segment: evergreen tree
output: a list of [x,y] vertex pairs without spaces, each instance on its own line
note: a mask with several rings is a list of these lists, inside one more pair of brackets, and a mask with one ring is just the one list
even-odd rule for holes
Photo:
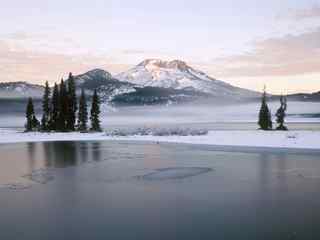
[[73,76],[72,73],[69,73],[68,82],[68,107],[69,107],[67,119],[67,129],[71,131],[74,131],[75,129],[76,118],[77,106],[77,99],[76,92],[75,81]]
[[87,131],[88,113],[87,109],[86,96],[84,91],[82,88],[81,93],[81,94],[79,102],[78,122],[78,130],[83,132],[86,131]]
[[280,100],[281,105],[280,107],[277,111],[276,115],[277,119],[278,127],[275,129],[279,130],[283,130],[285,131],[289,129],[284,125],[286,114],[287,106],[287,102],[286,97],[282,96],[281,95]]
[[68,104],[68,96],[66,86],[63,79],[62,78],[60,84],[59,103],[59,111],[60,109],[58,116],[58,130],[64,132],[68,130],[67,127],[67,121],[69,109]]
[[264,87],[264,91],[262,97],[262,101],[261,108],[259,114],[259,119],[258,123],[260,127],[260,129],[265,130],[272,130],[272,126],[271,113],[268,107],[267,102],[267,97],[266,90]]
[[35,114],[32,119],[32,122],[33,130],[40,130],[41,126],[40,121],[36,118]]
[[33,102],[32,98],[29,98],[28,101],[26,109],[26,118],[27,120],[25,126],[25,131],[31,131],[38,130],[40,124],[35,115],[34,109]]
[[49,122],[50,128],[50,130],[56,131],[58,130],[59,112],[60,112],[59,107],[60,106],[59,99],[60,99],[59,95],[59,89],[57,84],[55,83],[53,92],[51,101],[50,124]]
[[92,102],[91,113],[90,117],[91,123],[91,129],[92,131],[96,131],[100,132],[101,130],[100,121],[99,116],[101,111],[100,110],[100,100],[96,90],[95,90],[93,95]]
[[46,82],[45,87],[45,89],[43,97],[42,105],[43,113],[41,121],[41,127],[42,131],[48,131],[49,129],[50,111],[50,88],[48,82]]

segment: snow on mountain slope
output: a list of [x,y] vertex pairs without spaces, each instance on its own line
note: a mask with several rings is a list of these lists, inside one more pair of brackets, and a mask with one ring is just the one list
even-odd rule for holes
[[111,81],[113,82],[114,80],[109,72],[106,71],[101,69],[94,69],[92,70],[87,72],[83,74],[76,76],[75,77],[76,88],[88,88],[92,90],[103,85],[108,83]]
[[191,88],[198,91],[210,94],[216,97],[223,96],[228,97],[228,96],[245,98],[252,97],[257,97],[261,95],[256,92],[236,87],[221,81],[212,78],[200,71],[196,70],[189,66],[184,62],[179,60],[169,61],[164,61],[157,59],[150,59],[144,61],[135,67],[126,72],[120,73],[115,77],[121,81],[125,81],[142,86],[148,86],[166,88],[180,89]]
[[44,87],[39,85],[31,84],[24,82],[7,82],[5,83],[0,83],[0,97],[1,99],[20,98],[26,98],[30,97],[37,98],[41,98],[43,94],[44,88]]
[[[91,95],[96,88],[103,101],[113,101],[116,97],[127,104],[131,101],[142,103],[155,102],[159,101],[164,102],[176,101],[181,103],[185,100],[191,101],[210,98],[223,101],[227,100],[236,101],[253,97],[261,97],[258,93],[244,89],[238,88],[212,78],[204,73],[189,66],[184,62],[179,60],[167,61],[153,59],[146,60],[128,71],[120,74],[114,77],[108,72],[101,69],[95,69],[80,75],[74,76],[78,94],[82,88],[85,89],[87,94]],[[43,94],[43,86],[34,85],[23,82],[16,82],[14,83],[4,83],[0,84],[0,98],[24,98],[29,97],[40,98]]]
[[97,89],[101,98],[104,100],[109,101],[115,96],[121,94],[130,92],[135,91],[134,84],[126,82],[122,82],[112,77],[110,73],[104,70],[99,69],[95,69],[86,73],[76,76],[75,77],[75,83],[79,93],[81,88],[85,89],[87,94],[91,95],[94,89]]

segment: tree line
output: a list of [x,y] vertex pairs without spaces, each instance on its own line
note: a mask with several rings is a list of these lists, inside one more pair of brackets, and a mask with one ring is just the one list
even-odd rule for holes
[[[88,116],[87,97],[83,88],[81,90],[80,99],[77,96],[74,76],[70,73],[67,81],[61,80],[60,84],[55,83],[52,94],[48,82],[46,82],[42,103],[42,110],[43,112],[41,122],[37,119],[34,109],[32,98],[29,98],[26,109],[26,118],[25,131],[38,131],[49,132],[53,131],[62,132],[76,131],[85,132],[89,130],[92,131],[102,131],[100,123],[100,100],[96,90],[94,90],[91,103],[90,117],[91,127],[88,128],[89,117]],[[267,103],[267,97],[266,88],[264,88],[261,103],[261,107],[259,113],[259,119],[258,124],[262,130],[273,130],[273,124],[270,110]],[[280,106],[275,115],[277,124],[276,130],[288,130],[288,128],[284,125],[285,121],[287,106],[287,100],[285,96],[280,96]]]
[[46,82],[42,102],[42,115],[41,122],[37,119],[34,108],[32,98],[29,98],[26,109],[26,118],[25,131],[35,131],[52,132],[50,131],[63,132],[78,131],[85,132],[89,130],[98,132],[102,131],[100,123],[100,99],[96,90],[94,90],[91,103],[90,117],[91,127],[88,127],[89,118],[87,98],[85,91],[81,88],[81,94],[79,100],[76,93],[76,88],[74,76],[70,73],[67,81],[61,80],[60,84],[55,83],[52,94],[48,82]]
[[[259,124],[261,130],[272,130],[273,128],[273,124],[272,120],[271,113],[267,104],[267,97],[266,88],[264,88],[262,99],[261,107],[259,113],[259,117],[258,126]],[[276,130],[288,131],[287,130],[289,129],[284,125],[285,121],[287,106],[287,100],[285,96],[281,96],[280,99],[280,106],[275,115],[277,124]]]

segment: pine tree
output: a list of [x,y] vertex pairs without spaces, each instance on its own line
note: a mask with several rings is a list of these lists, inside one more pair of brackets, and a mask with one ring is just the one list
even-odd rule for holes
[[95,90],[93,95],[92,102],[91,113],[90,117],[91,123],[91,130],[94,131],[100,132],[101,130],[100,121],[99,116],[101,111],[100,110],[100,100],[96,90]]
[[280,103],[281,105],[279,109],[278,109],[276,114],[278,126],[276,129],[279,130],[283,130],[285,131],[289,129],[284,125],[286,114],[287,106],[287,102],[286,97],[282,96],[280,98]]
[[50,128],[50,130],[56,131],[58,130],[59,112],[60,112],[59,107],[60,106],[59,99],[60,99],[59,95],[59,89],[57,84],[55,83],[53,92],[51,101],[50,124],[49,122]]
[[81,93],[81,94],[79,102],[78,122],[78,130],[82,132],[83,132],[87,131],[88,113],[87,109],[86,96],[84,91],[82,88]]
[[68,82],[68,107],[69,107],[67,119],[67,129],[71,131],[74,131],[75,129],[76,118],[77,106],[77,99],[76,92],[75,81],[73,76],[72,73],[69,73]]
[[272,130],[272,126],[271,113],[268,107],[267,102],[266,88],[264,88],[264,91],[262,97],[262,101],[261,108],[259,114],[259,119],[258,123],[260,127],[260,129],[265,130]]
[[25,131],[31,131],[38,130],[39,126],[39,122],[36,117],[35,114],[34,109],[33,102],[32,98],[29,98],[28,101],[26,111],[26,117],[27,121],[25,125]]
[[42,105],[43,113],[41,121],[41,130],[44,131],[48,131],[49,129],[50,111],[50,88],[48,82],[46,82],[45,87],[45,89],[43,97]]
[[58,126],[58,130],[64,132],[68,130],[67,127],[67,120],[69,108],[68,105],[68,96],[66,86],[63,79],[61,79],[60,85],[59,104],[59,109]]
[[36,117],[35,114],[32,119],[32,122],[33,130],[40,130],[41,125],[39,121]]

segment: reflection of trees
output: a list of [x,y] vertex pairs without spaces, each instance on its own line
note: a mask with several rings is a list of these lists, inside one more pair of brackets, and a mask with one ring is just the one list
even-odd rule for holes
[[260,153],[259,160],[259,169],[258,173],[259,181],[259,188],[261,203],[269,202],[270,200],[274,200],[283,192],[288,190],[287,174],[286,169],[287,171],[287,165],[288,153],[280,151],[281,152],[274,152],[264,151]]
[[50,142],[46,143],[43,143],[43,144],[46,166],[60,168],[75,165],[77,161],[76,154],[75,143],[69,142]]
[[263,150],[257,155],[258,165],[257,172],[258,176],[257,181],[258,179],[256,202],[256,208],[255,212],[256,216],[256,229],[266,229],[266,222],[271,221],[274,217],[274,213],[270,209],[281,209],[282,203],[281,199],[283,195],[283,191],[287,191],[287,181],[285,173],[286,169],[286,162],[288,158],[288,154],[285,152],[276,152],[268,150]]
[[101,143],[99,142],[93,142],[91,145],[92,155],[93,161],[101,161]]
[[36,152],[35,154],[36,148],[36,143],[30,142],[28,143],[27,144],[28,159],[29,167],[29,171],[31,172],[35,169],[36,161],[35,156]]
[[88,157],[89,154],[88,153],[89,144],[86,142],[79,142],[75,144],[79,145],[77,146],[79,150],[78,149],[80,156],[80,163],[84,163],[88,161],[89,160]]
[[54,151],[56,155],[55,158],[55,167],[59,168],[60,167],[64,167],[73,166],[77,164],[76,152],[75,143],[71,142],[58,142],[54,144]]
[[280,191],[286,191],[288,190],[287,177],[286,172],[287,168],[286,163],[288,156],[288,154],[284,152],[278,152],[280,153],[276,154],[277,168],[276,170],[279,174],[278,182],[280,189]]
[[[90,143],[86,142],[44,142],[43,145],[44,154],[43,158],[46,166],[50,167],[61,168],[70,166],[74,166],[91,160],[96,161],[101,161],[101,143],[97,142]],[[31,152],[34,152],[34,146],[31,146],[28,148],[30,152],[30,156],[35,154],[31,154]]]
[[49,142],[44,142],[43,145],[44,155],[44,159],[46,159],[45,165],[48,167],[53,167],[54,165],[54,156],[55,154],[53,150],[53,144]]
[[264,193],[268,192],[268,189],[270,180],[269,178],[271,174],[270,167],[270,153],[268,152],[262,151],[259,155],[259,173],[258,171],[259,176],[259,180],[260,186],[259,184],[260,190],[263,194]]

